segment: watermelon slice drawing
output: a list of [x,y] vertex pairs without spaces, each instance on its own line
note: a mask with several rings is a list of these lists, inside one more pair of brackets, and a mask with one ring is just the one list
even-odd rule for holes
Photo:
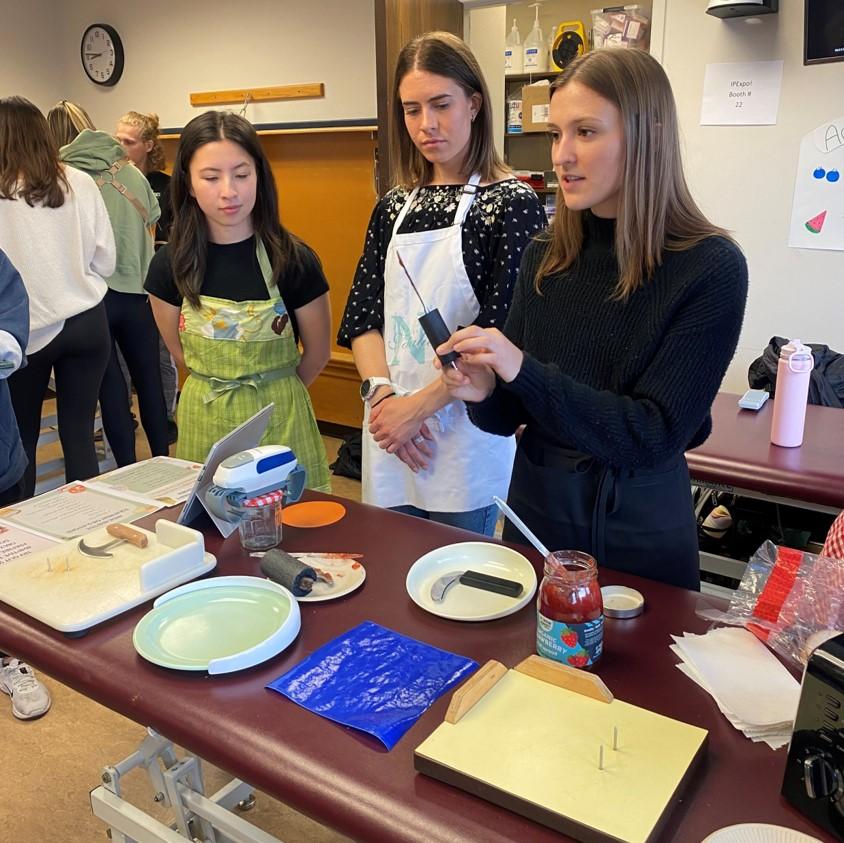
[[821,231],[826,217],[827,211],[824,211],[807,221],[805,224],[807,230],[814,234],[819,234]]

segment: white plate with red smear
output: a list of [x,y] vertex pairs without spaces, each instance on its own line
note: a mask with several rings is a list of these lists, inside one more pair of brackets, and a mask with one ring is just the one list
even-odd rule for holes
[[297,597],[298,602],[319,602],[339,598],[359,588],[366,578],[366,572],[360,561],[362,554],[325,552],[321,553],[295,552],[290,554],[301,562],[329,575],[332,582],[317,580],[307,596]]

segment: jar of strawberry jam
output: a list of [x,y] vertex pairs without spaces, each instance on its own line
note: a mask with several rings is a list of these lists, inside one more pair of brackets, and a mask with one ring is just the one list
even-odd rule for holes
[[544,577],[540,586],[537,604],[537,652],[541,656],[580,668],[592,666],[601,657],[603,632],[603,601],[597,578],[597,567],[595,559],[584,551],[563,550],[550,553],[545,561]]

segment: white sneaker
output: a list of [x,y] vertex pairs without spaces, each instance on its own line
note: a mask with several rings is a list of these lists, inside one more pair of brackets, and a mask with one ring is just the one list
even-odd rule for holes
[[12,709],[14,716],[20,719],[33,719],[46,713],[51,706],[51,699],[47,688],[37,679],[29,666],[14,658],[0,668],[0,690],[10,696],[12,701]]

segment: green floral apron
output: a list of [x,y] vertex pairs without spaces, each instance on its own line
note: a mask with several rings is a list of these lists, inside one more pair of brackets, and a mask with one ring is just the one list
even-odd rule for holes
[[296,373],[300,357],[287,310],[276,286],[271,283],[272,270],[264,245],[259,241],[257,256],[270,299],[240,302],[200,295],[200,309],[195,309],[186,301],[182,303],[179,328],[185,362],[191,373],[183,386],[177,412],[179,434],[175,456],[191,461],[204,462],[212,445],[272,401],[275,409],[261,444],[284,444],[292,448],[299,463],[307,470],[307,487],[322,491],[331,491],[325,451],[316,423],[308,392]]

